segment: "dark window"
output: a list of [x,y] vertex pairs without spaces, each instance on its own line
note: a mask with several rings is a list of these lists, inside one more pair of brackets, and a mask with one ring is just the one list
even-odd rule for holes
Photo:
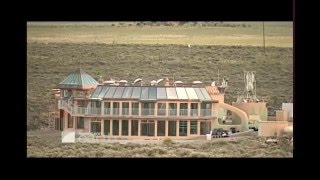
[[165,136],[165,121],[157,121],[157,136]]
[[84,129],[84,117],[78,117],[77,120],[77,129]]
[[122,120],[122,130],[121,135],[126,136],[128,135],[128,120]]
[[205,135],[210,133],[211,127],[211,122],[200,122],[200,135]]
[[113,120],[113,135],[119,135],[119,120]]
[[68,116],[68,128],[73,128],[73,119],[69,113]]
[[197,134],[197,121],[191,121],[190,124],[190,134]]
[[138,120],[132,120],[131,123],[131,135],[134,136],[138,136]]
[[179,124],[179,136],[187,136],[187,121],[180,121]]
[[129,115],[129,102],[123,102],[122,105],[122,115]]
[[169,121],[169,125],[168,123],[169,127],[168,128],[169,130],[168,135],[171,136],[176,136],[176,121]]
[[91,122],[91,132],[94,133],[101,133],[101,123],[99,122]]
[[104,120],[104,135],[109,135],[110,133],[110,120]]
[[139,103],[137,102],[132,102],[132,115],[139,115]]

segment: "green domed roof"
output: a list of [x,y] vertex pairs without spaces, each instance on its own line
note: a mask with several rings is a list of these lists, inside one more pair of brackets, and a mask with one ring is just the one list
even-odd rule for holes
[[81,89],[85,89],[89,87],[93,87],[99,84],[97,81],[88,74],[85,72],[80,68],[79,69],[70,74],[70,75],[61,82],[58,84],[59,88],[68,88]]

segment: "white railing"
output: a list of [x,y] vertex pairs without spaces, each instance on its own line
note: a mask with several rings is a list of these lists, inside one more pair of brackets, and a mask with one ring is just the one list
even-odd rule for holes
[[139,108],[132,108],[131,115],[139,115]]
[[[58,107],[59,109],[63,109],[72,115],[111,115],[111,108],[104,108],[104,110],[103,114],[101,114],[101,112],[102,108],[75,107],[74,108],[72,103],[64,100],[59,100],[58,103]],[[141,115],[154,116],[155,116],[154,111],[154,109],[145,108],[141,108]],[[211,116],[212,114],[211,109],[200,109],[200,116]],[[166,115],[166,109],[158,109],[157,112],[157,116],[162,116]],[[198,111],[198,109],[190,109],[190,116],[199,116]],[[180,109],[179,115],[182,116],[188,116],[188,110],[186,109]],[[177,116],[177,109],[169,109],[169,116]],[[113,108],[112,110],[113,116],[115,116],[119,115],[120,109],[118,108]],[[138,116],[139,114],[139,109],[137,108],[132,108],[131,115],[135,115]],[[124,108],[120,111],[122,111],[122,115],[129,115],[129,108]]]
[[61,107],[67,111],[68,113],[72,114],[72,105],[68,104],[67,102],[62,100],[61,103]]
[[122,115],[129,115],[129,108],[122,108]]
[[73,114],[74,112],[74,114],[83,115],[86,113],[86,109],[88,108],[85,107],[78,107],[74,108]]
[[111,109],[112,108],[105,108],[104,111],[104,115],[110,115]]
[[113,114],[111,115],[119,115],[119,108],[113,108],[113,112],[112,110]]
[[211,109],[201,109],[200,111],[200,115],[203,116],[211,116]]
[[177,109],[169,109],[169,116],[177,116]]
[[190,114],[190,116],[198,116],[198,109],[191,109]]
[[158,109],[157,114],[159,116],[165,116],[166,114],[166,109]]
[[86,114],[89,115],[101,115],[101,108],[86,108]]
[[180,116],[188,116],[188,109],[180,109]]
[[140,109],[142,110],[142,115],[154,115],[154,109],[144,108]]

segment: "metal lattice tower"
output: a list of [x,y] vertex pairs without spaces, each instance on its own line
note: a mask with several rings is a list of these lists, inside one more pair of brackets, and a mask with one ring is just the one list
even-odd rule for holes
[[244,71],[244,78],[245,90],[244,88],[245,94],[245,98],[248,100],[252,100],[252,101],[256,100],[256,78],[255,80],[256,71]]

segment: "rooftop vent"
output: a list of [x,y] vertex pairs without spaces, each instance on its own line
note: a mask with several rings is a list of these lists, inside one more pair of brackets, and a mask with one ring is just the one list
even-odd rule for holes
[[202,82],[200,81],[193,81],[193,84],[202,84]]
[[140,78],[136,79],[133,83],[134,86],[136,83],[143,81],[141,80],[143,79]]
[[127,85],[128,81],[126,80],[120,80],[119,83],[119,85]]
[[104,81],[103,84],[108,85],[115,85],[115,81],[113,80],[107,80],[109,81]]
[[183,82],[181,81],[175,81],[174,84],[175,86],[179,86],[183,85]]

